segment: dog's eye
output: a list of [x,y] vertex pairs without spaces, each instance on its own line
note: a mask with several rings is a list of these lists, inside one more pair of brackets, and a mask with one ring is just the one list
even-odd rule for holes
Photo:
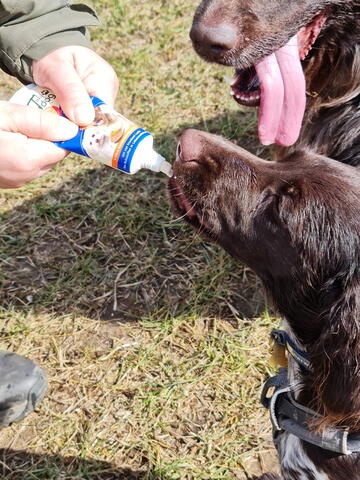
[[293,184],[293,185],[288,186],[284,191],[283,193],[288,195],[291,196],[297,196],[300,192],[300,191],[297,185]]

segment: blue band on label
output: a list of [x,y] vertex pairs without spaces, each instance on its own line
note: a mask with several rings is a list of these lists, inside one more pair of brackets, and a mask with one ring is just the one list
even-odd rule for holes
[[142,140],[148,136],[152,135],[143,129],[139,128],[132,133],[127,140],[124,145],[120,154],[118,162],[118,166],[117,168],[125,172],[130,173],[130,169],[133,156],[137,147]]
[[52,142],[59,147],[74,153],[84,156],[89,157],[87,153],[83,148],[83,139],[85,131],[84,129],[79,129],[78,134],[73,138],[69,140],[66,141]]

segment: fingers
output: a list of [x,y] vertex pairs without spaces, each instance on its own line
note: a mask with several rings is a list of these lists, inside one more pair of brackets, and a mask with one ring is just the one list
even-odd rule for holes
[[57,95],[57,99],[67,117],[78,125],[88,125],[94,120],[95,112],[87,91],[73,64],[67,61],[63,61],[61,68],[61,75],[53,74],[49,76],[45,86],[51,90]]
[[49,142],[43,140],[35,139],[28,138],[25,146],[26,152],[24,154],[27,159],[28,164],[36,165],[39,170],[48,170],[56,164],[67,156],[69,152],[62,149]]
[[19,133],[14,133],[0,132],[0,188],[17,188],[37,178],[47,171],[66,156],[67,152],[46,141],[35,139],[29,139],[25,136]]
[[84,81],[85,86],[90,95],[95,96],[99,98],[109,105],[114,107],[115,101],[119,87],[119,81],[117,77],[115,72],[110,65],[103,61],[104,67],[97,72],[88,76]]
[[0,102],[0,129],[7,132],[20,133],[28,137],[33,138],[51,141],[60,141],[67,140],[74,137],[78,131],[78,126],[68,120],[53,113],[36,109],[30,107],[12,104],[8,102]]
[[115,70],[103,59],[89,48],[70,46],[57,49],[38,61],[33,62],[33,74],[35,83],[50,89],[57,95],[57,99],[68,118],[79,125],[88,125],[94,120],[94,109],[88,95],[94,95],[113,106],[119,85]]
[[78,133],[78,126],[68,120],[53,113],[30,107],[13,104],[6,102],[0,102],[0,188],[17,188],[34,179],[39,177],[67,155],[66,151],[55,146],[51,141],[60,141],[72,138]]

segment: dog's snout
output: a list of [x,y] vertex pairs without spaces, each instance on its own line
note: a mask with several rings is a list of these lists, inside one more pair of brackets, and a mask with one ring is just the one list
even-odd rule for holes
[[202,23],[194,23],[190,32],[190,37],[195,47],[204,50],[206,50],[213,55],[220,55],[228,52],[236,46],[237,37],[236,30],[230,25],[224,23],[213,27],[207,26]]
[[183,132],[180,138],[178,145],[177,156],[179,161],[186,162],[197,161],[200,159],[202,152],[202,143],[200,139],[201,133],[196,130],[192,129],[188,129]]

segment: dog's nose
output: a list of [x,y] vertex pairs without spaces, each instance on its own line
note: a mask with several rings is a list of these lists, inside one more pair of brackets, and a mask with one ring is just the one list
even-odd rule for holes
[[182,134],[179,140],[177,152],[177,159],[183,162],[198,161],[201,156],[202,150],[202,144],[200,136],[201,136],[200,132],[196,130],[192,129],[186,129]]
[[231,50],[235,47],[237,39],[236,30],[231,26],[225,23],[212,27],[207,26],[201,23],[194,23],[190,32],[190,37],[195,47],[207,50],[216,55],[225,53]]

